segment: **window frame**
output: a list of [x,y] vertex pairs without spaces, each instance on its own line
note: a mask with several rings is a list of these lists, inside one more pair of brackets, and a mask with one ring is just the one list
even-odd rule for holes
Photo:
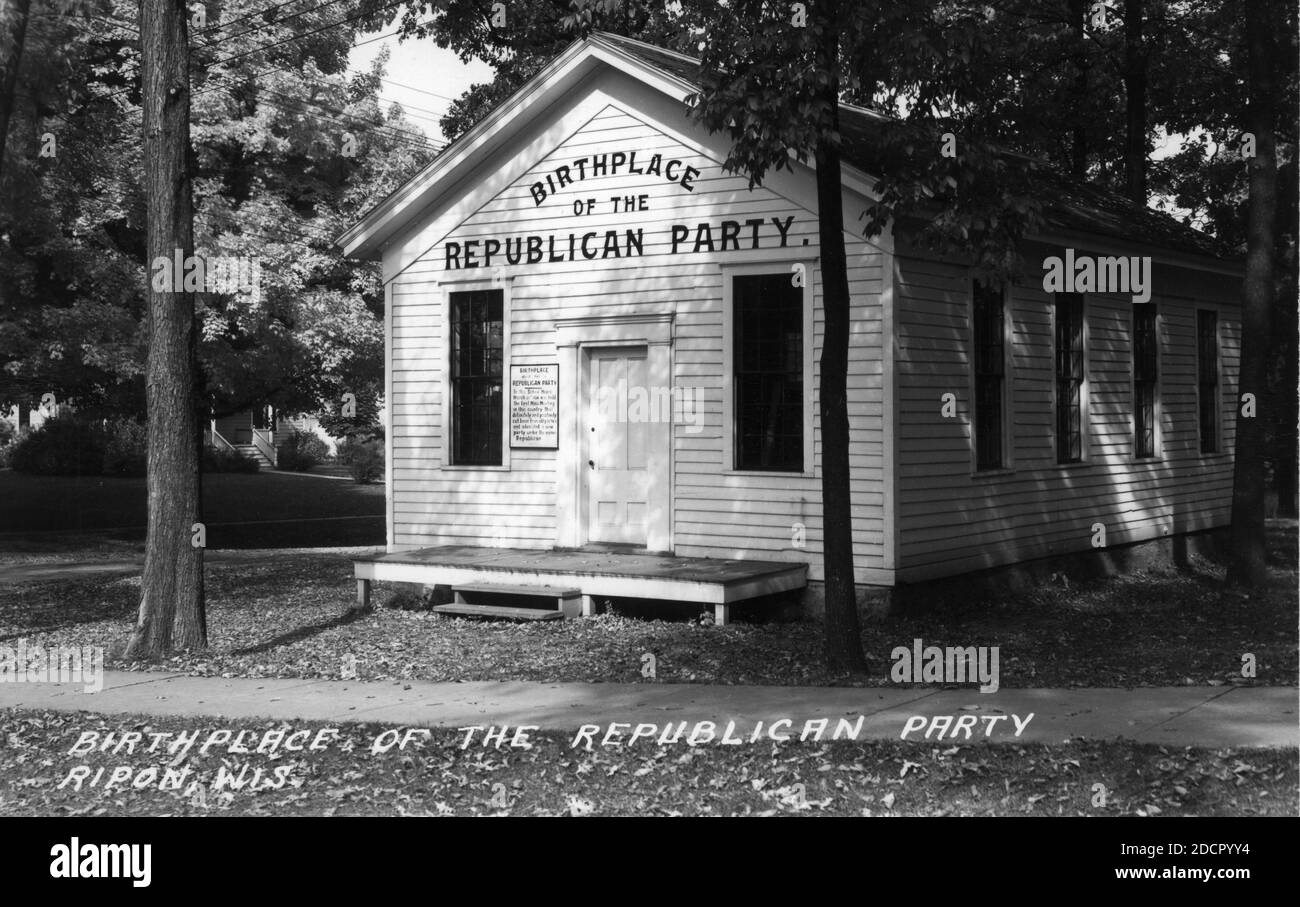
[[[1195,358],[1197,406],[1197,454],[1202,457],[1219,456],[1225,454],[1223,418],[1223,360],[1222,319],[1217,309],[1204,306],[1196,306],[1193,326],[1193,346]],[[1215,399],[1210,411],[1213,418],[1213,448],[1208,450],[1204,447],[1206,442],[1202,416],[1205,404],[1203,390],[1205,384],[1203,380],[1204,365],[1201,354],[1201,324],[1202,314],[1214,318],[1214,389]]]
[[1013,412],[1014,327],[1011,316],[1011,285],[1005,281],[1000,284],[998,295],[1001,315],[1002,352],[1000,449],[1001,455],[999,466],[981,467],[979,463],[978,386],[978,335],[976,317],[976,287],[981,282],[972,277],[970,281],[970,296],[968,308],[970,364],[968,379],[971,462],[971,476],[977,477],[1007,474],[1015,471]]
[[[1164,366],[1163,347],[1163,316],[1155,298],[1145,303],[1133,303],[1130,323],[1130,400],[1132,407],[1130,430],[1131,450],[1131,459],[1137,462],[1151,462],[1163,459],[1163,439],[1162,426],[1163,416],[1162,397]],[[1152,388],[1152,447],[1150,454],[1140,454],[1139,449],[1139,414],[1140,410],[1137,347],[1139,314],[1143,311],[1151,312],[1154,376],[1151,380]]]
[[[509,430],[509,371],[511,359],[511,318],[512,306],[510,282],[490,279],[449,280],[442,284],[439,310],[441,374],[438,403],[442,430],[440,469],[448,471],[474,471],[503,472],[511,469],[511,453]],[[452,359],[452,296],[456,294],[496,290],[502,294],[502,395],[501,418],[501,464],[466,464],[454,462],[454,388]]]
[[[722,471],[723,475],[812,478],[816,475],[814,432],[817,403],[817,390],[814,382],[815,368],[815,284],[819,278],[815,266],[816,258],[776,258],[757,264],[723,264],[719,266],[723,283],[722,300],[723,404],[722,408],[723,454]],[[737,433],[739,426],[736,410],[735,361],[735,310],[734,277],[780,275],[792,280],[795,273],[794,265],[802,265],[804,273],[802,292],[803,369],[802,376],[804,391],[802,419],[802,470],[773,470],[741,469],[736,466],[739,452]]]
[[[1052,455],[1055,466],[1067,468],[1080,466],[1089,463],[1089,411],[1090,369],[1089,364],[1090,338],[1087,295],[1082,293],[1054,293],[1050,306],[1051,343],[1052,355]],[[1079,459],[1064,460],[1060,458],[1061,445],[1060,432],[1060,410],[1061,404],[1057,361],[1059,357],[1058,344],[1058,323],[1062,297],[1072,297],[1078,300],[1080,327],[1081,378],[1079,384]]]

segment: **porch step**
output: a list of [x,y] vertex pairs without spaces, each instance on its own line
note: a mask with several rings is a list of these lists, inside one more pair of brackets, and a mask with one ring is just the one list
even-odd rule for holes
[[516,620],[557,620],[565,617],[561,610],[548,610],[537,608],[523,608],[489,605],[477,605],[465,603],[456,603],[436,606],[431,609],[433,612],[453,616],[462,616],[483,617]]
[[[582,593],[578,589],[543,586],[513,585],[489,583],[478,584],[457,584],[452,587],[455,606],[467,606],[464,596],[466,592],[473,595],[520,596],[550,599],[555,602],[556,610],[552,612],[542,611],[540,613],[552,616],[575,617],[579,615]],[[540,609],[505,608],[502,610],[534,612]],[[518,619],[544,619],[546,618],[523,617]],[[498,607],[496,606],[475,606],[479,607]]]
[[481,584],[458,584],[453,587],[453,592],[468,592],[472,593],[528,596],[564,599],[579,597],[582,591],[576,589],[559,589],[547,586],[511,585],[505,584],[483,583]]
[[256,461],[262,466],[271,469],[274,465],[270,459],[255,445],[249,444],[236,444],[232,447]]

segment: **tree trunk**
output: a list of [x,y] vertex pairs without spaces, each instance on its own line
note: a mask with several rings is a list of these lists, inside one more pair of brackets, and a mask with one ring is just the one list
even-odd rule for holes
[[140,17],[147,241],[148,352],[146,378],[148,421],[148,530],[141,602],[137,625],[128,645],[127,658],[155,659],[171,653],[173,645],[184,648],[206,646],[203,592],[203,549],[193,544],[193,525],[200,522],[199,420],[196,387],[196,329],[193,296],[182,291],[178,269],[172,268],[172,285],[163,290],[155,289],[153,262],[186,260],[193,248],[191,183],[189,173],[189,108],[187,11],[185,0],[142,0]]
[[[850,305],[843,226],[840,150],[828,138],[821,139],[816,152],[820,263],[825,321],[820,364],[820,416],[825,588],[825,656],[830,670],[865,674],[868,666],[863,652],[854,578],[850,486],[849,429],[847,402],[847,368],[850,327]],[[820,16],[819,67],[838,74],[838,3],[817,3],[814,8]],[[822,97],[830,106],[833,130],[838,133],[838,77],[831,77]]]
[[[12,113],[19,69],[24,48],[31,0],[13,0],[16,19],[12,28],[12,40],[8,41],[0,34],[0,50],[6,51],[0,59],[0,174],[3,174],[4,154],[9,123]],[[0,27],[8,28],[10,23],[0,21]],[[4,46],[12,43],[11,47]]]
[[[1297,471],[1300,467],[1297,447],[1300,442],[1297,429],[1300,418],[1300,400],[1295,391],[1300,381],[1300,347],[1297,336],[1296,277],[1293,261],[1285,265],[1287,272],[1273,298],[1273,325],[1270,335],[1271,341],[1275,346],[1273,357],[1276,371],[1271,373],[1272,382],[1269,427],[1272,438],[1273,489],[1277,500],[1277,516],[1283,518],[1297,518]],[[1296,234],[1295,213],[1293,208],[1279,224],[1281,232]],[[1289,191],[1278,186],[1279,196]]]
[[1089,68],[1086,44],[1085,27],[1089,9],[1089,0],[1069,0],[1070,27],[1073,41],[1073,59],[1075,71],[1074,90],[1074,100],[1078,112],[1073,116],[1070,173],[1075,180],[1082,182],[1087,180],[1088,136],[1085,124],[1086,116],[1083,112],[1089,108]]
[[1280,451],[1274,460],[1274,491],[1277,501],[1277,517],[1297,519],[1297,471],[1300,465],[1295,446],[1296,436],[1293,430],[1288,440],[1291,446]]
[[[1249,197],[1239,393],[1253,393],[1258,401],[1266,399],[1266,378],[1269,356],[1271,305],[1274,292],[1274,224],[1277,184],[1274,129],[1276,100],[1273,73],[1273,3],[1269,0],[1252,0],[1244,5],[1248,64],[1248,89],[1247,130],[1255,135],[1256,155],[1249,160]],[[1266,538],[1264,516],[1265,484],[1265,419],[1240,417],[1241,403],[1238,399],[1234,456],[1234,475],[1228,582],[1254,588],[1266,582]]]
[[1147,119],[1146,115],[1147,87],[1147,57],[1143,35],[1144,17],[1143,0],[1124,0],[1125,56],[1124,80],[1126,103],[1125,165],[1126,175],[1126,195],[1133,201],[1145,207],[1147,201]]

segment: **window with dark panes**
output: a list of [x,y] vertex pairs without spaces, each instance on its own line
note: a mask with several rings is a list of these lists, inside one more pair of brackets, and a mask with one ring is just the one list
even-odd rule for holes
[[1219,406],[1218,384],[1219,377],[1217,313],[1200,309],[1197,313],[1197,339],[1198,397],[1200,448],[1201,453],[1217,453],[1219,446],[1218,430]]
[[736,469],[744,470],[803,471],[804,383],[803,288],[793,286],[789,273],[733,277],[734,367],[736,447]]
[[973,291],[974,362],[975,390],[974,432],[976,441],[976,469],[995,469],[1003,466],[1005,353],[1004,324],[1004,309],[1001,288],[975,281]]
[[1082,461],[1083,403],[1083,391],[1085,360],[1083,328],[1083,298],[1078,294],[1056,294],[1055,307],[1055,360],[1057,461],[1062,464]]
[[1156,408],[1159,348],[1155,302],[1133,305],[1133,329],[1132,352],[1134,383],[1134,456],[1138,458],[1150,458],[1156,456]]
[[451,462],[455,465],[502,465],[503,373],[503,293],[499,289],[451,293],[450,298],[452,436],[451,441]]

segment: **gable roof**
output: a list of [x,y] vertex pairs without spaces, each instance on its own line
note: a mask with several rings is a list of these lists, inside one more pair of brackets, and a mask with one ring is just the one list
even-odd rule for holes
[[[639,77],[682,99],[694,91],[699,81],[700,61],[693,57],[627,37],[595,31],[588,38],[574,42],[515,93],[443,150],[434,161],[370,210],[364,217],[336,241],[350,257],[378,258],[387,240],[402,230],[441,189],[456,180],[468,166],[481,159],[497,133],[513,120],[529,116],[532,103],[567,87],[602,62]],[[1226,261],[1240,261],[1217,240],[1163,213],[1134,202],[1121,195],[1078,182],[1047,166],[1032,171],[1031,185],[1046,200],[1043,214],[1049,227],[1069,233],[1091,234]],[[855,170],[867,175],[875,170],[872,152],[874,137],[891,118],[876,112],[842,103],[839,113],[846,178]]]

